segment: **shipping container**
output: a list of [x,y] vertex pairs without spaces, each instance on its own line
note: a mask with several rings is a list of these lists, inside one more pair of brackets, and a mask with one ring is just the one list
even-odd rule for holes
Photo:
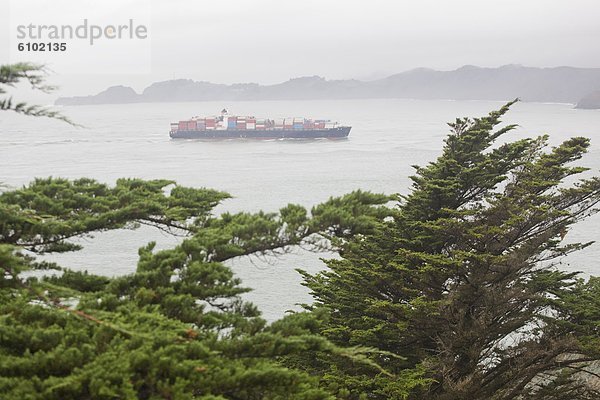
[[[351,127],[341,126],[330,120],[316,120],[307,118],[291,117],[272,119],[257,118],[253,116],[235,116],[223,115],[218,118],[214,116],[204,117],[195,116],[189,119],[170,124],[170,137],[175,138],[191,138],[196,137],[200,138],[247,137],[301,138],[314,137],[347,137]],[[251,133],[256,130],[265,132],[259,133]],[[280,130],[286,130],[285,134]]]

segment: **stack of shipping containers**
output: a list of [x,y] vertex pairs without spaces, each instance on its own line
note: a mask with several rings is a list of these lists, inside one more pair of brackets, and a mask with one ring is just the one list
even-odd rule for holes
[[[268,130],[272,129],[279,130],[321,130],[333,128],[336,124],[328,120],[316,120],[301,118],[279,118],[274,120],[264,119],[256,119],[255,117],[241,116],[225,116],[221,127],[230,130]],[[171,131],[179,131],[213,130],[217,129],[217,117],[211,117],[201,118],[195,117],[192,119],[171,124]]]
[[237,130],[245,130],[246,128],[246,117],[237,117],[237,122],[236,126]]
[[216,117],[207,117],[206,119],[205,117],[205,122],[206,130],[215,130],[216,128]]
[[295,130],[299,130],[303,129],[304,119],[302,118],[294,118],[293,121],[293,129]]
[[229,116],[231,117],[227,117],[227,129],[236,129],[237,125],[237,117],[233,116]]

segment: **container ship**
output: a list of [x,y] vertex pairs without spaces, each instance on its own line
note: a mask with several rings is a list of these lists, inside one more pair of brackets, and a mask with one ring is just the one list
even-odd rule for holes
[[317,120],[302,118],[260,119],[249,116],[232,116],[224,109],[219,116],[207,117],[194,117],[188,120],[171,123],[170,138],[197,139],[231,139],[235,138],[262,139],[312,139],[319,138],[340,139],[347,138],[351,130],[351,126],[343,126],[329,120]]

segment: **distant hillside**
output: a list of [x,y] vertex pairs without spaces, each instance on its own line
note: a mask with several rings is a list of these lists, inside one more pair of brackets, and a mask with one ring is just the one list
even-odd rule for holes
[[318,99],[385,98],[443,99],[470,100],[509,100],[519,96],[523,101],[576,103],[594,88],[600,88],[600,68],[578,68],[572,67],[536,68],[517,65],[507,65],[497,68],[485,68],[473,66],[464,66],[451,72],[420,68],[372,81],[344,80],[328,80],[317,76],[296,78],[276,85],[262,85],[250,83],[228,85],[182,79],[153,83],[139,95],[131,88],[119,86],[112,87],[96,95],[91,96],[58,98],[56,105],[71,105],[144,102],[166,102],[224,100],[283,100]]
[[133,103],[131,102],[145,101],[140,99],[141,96],[136,93],[132,88],[123,86],[113,86],[95,95],[86,96],[66,97],[60,98],[56,100],[55,104],[67,105],[112,104]]
[[596,91],[588,94],[578,101],[576,108],[583,109],[600,109],[600,90]]

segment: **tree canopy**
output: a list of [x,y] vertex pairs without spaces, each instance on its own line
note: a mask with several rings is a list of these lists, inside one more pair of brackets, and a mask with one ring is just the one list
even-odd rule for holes
[[[299,205],[288,205],[277,213],[245,213],[213,215],[211,210],[229,195],[218,191],[180,187],[169,181],[119,180],[113,187],[88,179],[70,180],[50,178],[36,180],[25,188],[0,193],[0,321],[0,391],[6,399],[172,399],[201,398],[278,399],[282,398],[315,399],[331,398],[318,384],[318,380],[301,371],[286,368],[277,362],[278,356],[318,350],[358,359],[361,351],[340,349],[301,326],[304,322],[282,322],[268,327],[256,307],[242,300],[239,295],[247,291],[223,261],[243,255],[284,251],[292,245],[323,246],[318,237],[335,237],[342,240],[359,232],[367,233],[389,211],[380,205],[388,201],[389,197],[358,191],[315,207],[309,212]],[[70,270],[34,258],[34,254],[79,249],[68,239],[105,230],[138,227],[142,223],[187,235],[180,245],[170,250],[155,251],[153,242],[141,249],[136,272],[130,275],[108,278]],[[38,278],[28,275],[28,271],[54,269],[61,273]]]
[[[485,399],[546,399],[597,398],[598,392],[581,381],[599,376],[590,367],[590,363],[600,359],[600,293],[597,277],[585,282],[576,272],[562,272],[558,267],[560,258],[591,243],[564,244],[563,240],[572,225],[596,212],[600,196],[600,181],[597,177],[575,180],[586,168],[570,165],[582,157],[590,145],[588,139],[576,137],[548,150],[546,136],[498,144],[497,140],[513,129],[514,125],[497,128],[512,102],[485,117],[458,119],[449,125],[452,130],[438,159],[424,167],[416,167],[411,193],[402,198],[392,216],[372,234],[358,235],[341,247],[342,258],[326,262],[330,269],[313,276],[303,273],[316,301],[313,310],[327,313],[319,332],[339,346],[373,346],[391,354],[377,356],[377,363],[395,375],[395,379],[365,366],[340,363],[304,361],[320,373],[327,385],[350,388],[348,398],[360,398],[361,392],[370,398]],[[406,377],[413,383],[407,387]]]

